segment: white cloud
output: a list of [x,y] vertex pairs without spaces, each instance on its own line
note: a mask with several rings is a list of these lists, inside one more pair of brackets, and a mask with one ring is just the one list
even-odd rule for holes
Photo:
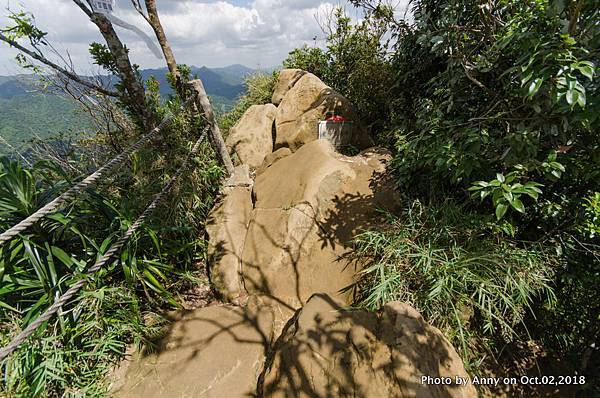
[[[315,36],[322,39],[324,35],[315,19],[316,15],[323,15],[336,4],[338,0],[323,1],[317,0],[254,0],[250,2],[243,0],[214,1],[190,0],[162,0],[157,2],[161,19],[178,61],[192,65],[220,66],[239,63],[253,67],[278,65],[291,49],[306,44],[312,44]],[[49,33],[49,39],[60,52],[68,51],[77,67],[85,73],[96,71],[86,50],[91,41],[103,41],[96,28],[71,0],[8,0],[0,0],[16,11],[21,4],[35,15],[39,27]],[[164,62],[155,58],[138,36],[128,31],[116,28],[122,39],[131,50],[130,54],[133,61],[144,67],[164,67]],[[138,27],[153,37],[152,31],[132,7],[129,0],[118,0],[116,16]],[[0,75],[15,72],[14,51],[0,42]],[[6,25],[6,18],[0,15],[0,24]],[[352,11],[352,7],[348,5],[348,11]]]

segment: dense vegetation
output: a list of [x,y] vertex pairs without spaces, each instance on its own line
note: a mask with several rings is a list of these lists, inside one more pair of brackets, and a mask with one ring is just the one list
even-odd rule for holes
[[[193,171],[184,174],[157,212],[160,216],[152,217],[109,266],[90,278],[88,287],[57,317],[38,329],[34,338],[2,363],[2,394],[19,397],[50,396],[104,396],[107,386],[105,379],[107,372],[124,354],[128,344],[145,342],[159,331],[164,322],[161,315],[166,309],[181,307],[187,289],[204,283],[202,225],[218,187],[221,171],[209,143],[205,141],[193,163]],[[72,284],[83,277],[82,273],[127,229],[186,157],[204,122],[187,111],[176,117],[171,127],[163,132],[158,140],[135,153],[129,160],[127,166],[96,188],[89,189],[73,202],[0,248],[0,344],[5,345],[20,330],[29,324]],[[51,200],[59,193],[113,156],[139,134],[135,127],[114,132],[100,131],[89,139],[74,142],[73,148],[60,159],[46,159],[43,153],[29,166],[3,157],[0,166],[0,229],[5,230]],[[176,96],[159,102],[158,85],[150,78],[147,82],[147,95],[155,113],[160,116],[179,107],[180,101]]]
[[30,95],[19,95],[9,98],[0,98],[0,154],[7,154],[26,149],[29,141],[36,139],[43,140],[57,136],[61,133],[66,136],[72,136],[78,138],[86,137],[91,131],[91,124],[85,114],[78,110],[78,106],[73,102],[55,95],[32,94]]
[[596,71],[599,59],[598,8],[594,1],[508,0],[484,3],[468,0],[417,0],[412,2],[414,21],[398,20],[389,7],[366,0],[356,0],[351,3],[365,10],[366,18],[354,26],[341,8],[334,11],[326,49],[304,47],[292,51],[283,65],[310,70],[349,98],[380,143],[394,150],[393,170],[404,199],[404,212],[390,216],[390,226],[357,236],[357,252],[371,259],[373,265],[363,271],[361,304],[374,309],[389,299],[402,299],[414,304],[455,342],[472,373],[499,366],[493,363],[499,360],[507,372],[514,371],[515,357],[533,354],[521,348],[528,339],[542,346],[542,351],[570,360],[569,371],[589,376],[584,391],[597,390],[598,348],[600,333],[600,296],[596,285],[600,274],[600,191],[600,137],[598,133],[599,97]]

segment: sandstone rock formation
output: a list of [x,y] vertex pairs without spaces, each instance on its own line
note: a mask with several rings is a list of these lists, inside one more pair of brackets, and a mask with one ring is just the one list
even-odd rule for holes
[[468,380],[468,376],[458,355],[439,330],[426,324],[419,313],[407,304],[393,302],[386,305],[382,314],[346,309],[343,304],[326,295],[319,294],[312,297],[288,324],[288,328],[277,341],[259,381],[257,396],[266,398],[301,397],[350,397],[359,398],[392,397],[398,398],[419,397],[438,397],[465,398],[476,397],[477,393],[472,385],[437,385],[421,383],[421,376],[448,377],[454,381],[458,376]]
[[[351,241],[357,234],[378,224],[381,208],[394,211],[400,200],[385,169],[392,155],[384,149],[371,148],[351,157],[336,152],[329,141],[317,139],[317,121],[330,111],[350,119],[355,117],[349,102],[311,74],[297,70],[283,70],[272,98],[278,109],[271,104],[251,107],[232,130],[227,142],[242,162],[221,189],[221,194],[206,223],[211,282],[223,298],[240,306],[217,306],[179,313],[155,353],[145,352],[136,354],[116,387],[112,389],[113,396],[138,398],[173,397],[239,398],[246,397],[327,397],[388,398],[428,397],[469,398],[478,396],[472,385],[463,386],[424,384],[420,377],[468,378],[460,359],[440,331],[426,324],[418,312],[407,304],[389,302],[379,314],[347,309],[353,300],[351,287],[362,265],[351,256]],[[357,128],[347,139],[347,143],[363,149],[371,144],[357,120]],[[277,150],[273,152],[272,125],[276,127]]]
[[257,176],[261,174],[270,167],[277,161],[283,158],[292,154],[289,148],[280,148],[265,157],[262,165],[255,171]]
[[301,77],[308,72],[298,69],[284,69],[280,71],[278,80],[274,88],[271,102],[275,105],[279,105],[285,95],[296,83]]
[[353,121],[353,126],[349,137],[344,137],[343,144],[353,146],[362,150],[372,145],[372,140],[361,126],[349,101],[331,88],[327,86],[315,75],[308,73],[301,77],[291,89],[286,93],[278,107],[275,121],[276,129],[276,137],[275,148],[288,147],[293,151],[297,150],[303,145],[318,138],[318,122],[324,119],[326,114],[330,112]]
[[[341,302],[325,294],[314,294],[294,316],[284,312],[276,313],[273,307],[255,301],[244,307],[212,306],[181,314],[172,322],[173,327],[159,343],[156,351],[136,353],[121,367],[121,377],[112,388],[111,396],[117,398],[157,398],[164,397],[235,398],[258,397],[270,398],[305,397],[404,398],[423,397],[448,398],[467,398],[478,397],[473,385],[438,385],[422,382],[422,376],[469,380],[460,358],[441,332],[426,323],[414,308],[399,302],[388,303],[379,314],[348,308]],[[289,320],[284,328],[278,326],[282,319]]]
[[[246,192],[223,200],[231,209],[243,209],[243,221],[232,215],[224,218],[220,206],[210,220],[220,218],[220,236],[212,225],[209,229],[210,248],[222,249],[222,258],[216,262],[211,273],[218,276],[215,285],[224,297],[237,297],[253,294],[268,296],[293,308],[298,308],[315,292],[325,292],[350,302],[351,291],[340,292],[353,283],[357,265],[348,255],[351,239],[362,230],[374,225],[377,221],[376,209],[380,207],[392,209],[399,203],[391,183],[385,179],[385,166],[391,155],[386,151],[373,149],[350,158],[335,152],[330,143],[324,140],[317,140],[307,144],[293,154],[281,159],[257,176],[253,190],[254,204],[246,233],[241,232],[246,219],[248,197]],[[220,241],[227,234],[231,235],[226,241],[235,240],[235,247],[225,248]],[[238,200],[242,201],[237,206],[233,203]]]
[[173,328],[161,342],[156,352],[138,353],[126,363],[127,369],[123,369],[124,376],[112,390],[112,396],[118,398],[164,398],[168,397],[191,398],[239,398],[252,396],[256,389],[256,382],[263,365],[266,350],[273,337],[273,314],[270,308],[266,307],[256,310],[246,308],[227,306],[213,306],[190,311],[174,321]]
[[252,200],[251,195],[253,182],[250,177],[248,164],[236,167],[234,174],[226,183],[221,191],[221,195],[215,206],[211,211],[205,225],[208,237],[207,257],[211,266],[210,272],[211,280],[218,291],[223,293],[226,300],[232,302],[237,302],[242,289],[240,277],[241,269],[241,257],[245,238],[252,210]]
[[230,129],[226,142],[228,149],[235,151],[241,163],[246,164],[255,169],[261,165],[266,155],[270,154],[273,150],[273,125],[276,111],[276,107],[272,104],[266,104],[264,105],[253,105],[246,111],[236,125]]

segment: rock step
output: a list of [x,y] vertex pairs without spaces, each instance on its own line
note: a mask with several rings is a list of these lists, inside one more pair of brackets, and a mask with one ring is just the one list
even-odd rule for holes
[[112,396],[120,398],[158,398],[162,397],[197,398],[242,398],[333,397],[385,398],[432,397],[469,398],[478,396],[473,385],[438,385],[421,383],[422,376],[469,379],[460,358],[441,332],[426,323],[414,308],[399,302],[389,302],[379,314],[346,308],[344,303],[325,294],[316,294],[283,325],[282,319],[290,316],[277,311],[271,306],[255,301],[245,307],[221,306],[206,307],[182,314],[154,353],[138,353],[133,356],[122,380],[113,390]]

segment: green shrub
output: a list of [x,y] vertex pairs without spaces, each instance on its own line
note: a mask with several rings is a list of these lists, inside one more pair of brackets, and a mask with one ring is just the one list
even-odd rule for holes
[[489,236],[489,231],[494,228],[493,219],[484,220],[476,213],[467,210],[466,206],[447,201],[439,205],[426,206],[415,200],[399,216],[389,215],[389,226],[383,230],[365,232],[356,237],[356,255],[369,261],[369,265],[360,273],[361,294],[358,304],[374,311],[390,300],[407,301],[421,311],[427,320],[443,330],[461,352],[464,360],[472,365],[493,349],[492,339],[497,338],[509,341],[523,333],[525,315],[532,312],[532,303],[541,301],[550,307],[554,306],[556,300],[551,285],[554,260],[539,247]]
[[371,129],[374,134],[380,134],[390,111],[390,94],[395,84],[392,66],[387,57],[387,36],[390,32],[388,13],[368,12],[361,21],[354,24],[342,7],[335,7],[330,16],[330,26],[326,27],[328,31],[326,50],[305,46],[290,52],[283,64],[286,68],[297,68],[309,71],[319,77],[327,84],[347,97],[355,108],[362,123]]
[[246,78],[244,82],[246,89],[245,93],[237,100],[232,110],[223,115],[219,120],[219,124],[223,131],[223,134],[226,135],[230,128],[233,127],[251,105],[260,105],[270,103],[274,89],[276,83],[279,75],[279,71],[275,71],[269,75],[261,73],[257,73]]
[[[559,357],[590,355],[590,342],[600,339],[600,297],[592,286],[600,274],[597,192],[600,181],[600,136],[597,132],[599,109],[597,68],[599,60],[600,29],[597,24],[598,8],[592,0],[571,1],[545,0],[505,0],[483,4],[473,0],[419,0],[411,2],[412,21],[398,20],[390,7],[379,1],[351,0],[364,14],[364,20],[353,25],[339,9],[332,15],[325,49],[300,48],[291,52],[285,66],[308,67],[356,104],[362,120],[372,125],[379,142],[395,152],[391,167],[406,201],[438,204],[427,209],[450,211],[447,202],[460,204],[464,216],[486,226],[476,230],[478,246],[470,247],[467,237],[474,230],[464,223],[452,223],[448,217],[438,217],[438,224],[423,221],[421,233],[430,238],[421,242],[409,236],[401,239],[403,228],[415,233],[403,214],[390,235],[378,232],[361,236],[360,242],[373,238],[388,254],[378,254],[380,264],[395,263],[389,266],[372,268],[363,278],[364,302],[373,308],[392,297],[404,297],[420,305],[434,298],[419,297],[421,286],[401,279],[396,271],[402,255],[411,255],[406,265],[422,284],[429,277],[418,270],[431,259],[439,266],[427,270],[431,276],[460,287],[467,298],[479,281],[508,303],[472,318],[465,328],[457,321],[445,320],[446,332],[455,337],[462,329],[478,335],[509,325],[517,332],[510,320],[516,317],[513,285],[499,283],[501,272],[526,271],[528,263],[539,265],[541,274],[522,272],[514,283],[527,294],[526,316],[521,318],[534,340]],[[448,228],[463,237],[454,241],[438,236],[441,228]],[[445,278],[449,263],[462,272]],[[556,295],[556,305],[549,307],[550,290]],[[506,312],[502,322],[488,314]],[[430,292],[437,279],[422,285]],[[491,336],[490,344],[503,342]],[[497,253],[507,253],[505,262]]]

